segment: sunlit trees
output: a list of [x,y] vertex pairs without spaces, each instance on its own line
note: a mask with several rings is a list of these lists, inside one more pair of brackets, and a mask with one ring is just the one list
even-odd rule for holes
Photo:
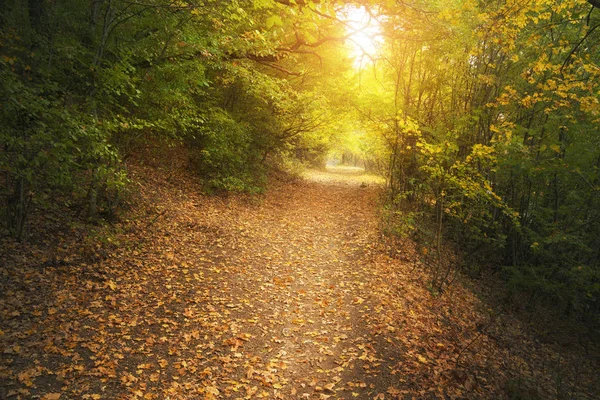
[[387,4],[373,8],[382,24],[385,50],[363,74],[373,76],[362,97],[372,97],[373,101],[363,103],[362,111],[366,126],[376,123],[389,148],[389,186],[391,203],[403,213],[404,228],[421,238],[428,265],[432,265],[434,289],[441,290],[448,275],[441,244],[444,236],[461,245],[470,265],[487,264],[503,270],[512,286],[528,291],[533,299],[558,300],[564,312],[578,311],[580,315],[597,315],[599,271],[597,210],[598,206],[598,163],[600,152],[596,133],[599,114],[598,61],[598,11],[585,1],[540,2],[511,1],[487,3],[473,1]]

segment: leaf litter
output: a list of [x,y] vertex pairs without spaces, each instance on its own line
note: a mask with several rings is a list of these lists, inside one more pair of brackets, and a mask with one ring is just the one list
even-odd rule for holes
[[[408,240],[392,242],[380,235],[377,211],[381,185],[375,180],[352,171],[315,172],[299,182],[278,182],[259,200],[239,196],[207,197],[200,195],[196,182],[184,175],[171,180],[142,165],[133,165],[130,172],[140,187],[139,201],[147,208],[121,222],[101,247],[77,229],[57,234],[51,246],[46,240],[19,246],[4,240],[0,275],[0,398],[81,399],[393,399],[416,398],[505,398],[507,385],[519,378],[537,382],[544,396],[556,396],[555,371],[579,363],[577,386],[571,392],[582,398],[597,395],[593,360],[582,361],[579,352],[565,354],[536,340],[515,320],[507,317],[465,350],[464,346],[478,335],[490,312],[473,293],[457,283],[446,296],[434,297],[426,289],[427,278],[419,264],[414,245]],[[576,377],[565,374],[565,384]]]

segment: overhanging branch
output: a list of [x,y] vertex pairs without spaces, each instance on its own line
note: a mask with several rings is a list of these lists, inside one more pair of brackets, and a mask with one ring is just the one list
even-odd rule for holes
[[261,61],[258,62],[258,63],[269,67],[275,69],[288,75],[295,76],[302,76],[302,73],[294,71],[289,70],[277,64],[269,62]]

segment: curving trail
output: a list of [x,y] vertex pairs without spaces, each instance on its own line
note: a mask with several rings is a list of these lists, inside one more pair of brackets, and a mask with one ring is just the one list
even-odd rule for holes
[[[486,311],[472,294],[458,285],[446,296],[434,298],[426,291],[426,276],[409,241],[389,247],[381,238],[376,214],[380,185],[355,170],[341,169],[312,174],[303,182],[277,184],[262,198],[207,198],[192,191],[193,182],[183,180],[175,185],[140,168],[133,170],[149,213],[115,227],[119,232],[106,239],[112,252],[95,262],[88,261],[86,241],[58,235],[60,245],[53,249],[31,247],[5,255],[0,277],[0,398],[81,399],[325,399],[506,398],[506,383],[516,369],[523,375],[523,365],[537,366],[555,354],[523,334],[515,320],[482,337],[476,327],[486,320]],[[539,373],[532,367],[530,377],[552,389],[552,373]],[[455,362],[463,346],[477,338],[461,356],[461,365]]]

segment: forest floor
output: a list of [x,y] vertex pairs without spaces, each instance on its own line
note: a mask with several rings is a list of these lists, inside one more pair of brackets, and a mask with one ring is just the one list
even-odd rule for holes
[[3,239],[0,270],[0,399],[260,399],[549,398],[592,398],[600,396],[596,380],[598,362],[580,346],[561,348],[540,342],[510,316],[495,317],[495,312],[458,281],[443,295],[433,296],[427,289],[427,277],[409,240],[392,243],[381,236],[378,211],[381,188],[376,179],[349,168],[309,173],[304,180],[274,183],[265,196],[206,197],[200,194],[198,183],[189,177],[156,173],[155,167],[138,164],[130,169],[141,204],[125,219],[91,233],[88,228],[53,229],[23,245]]

